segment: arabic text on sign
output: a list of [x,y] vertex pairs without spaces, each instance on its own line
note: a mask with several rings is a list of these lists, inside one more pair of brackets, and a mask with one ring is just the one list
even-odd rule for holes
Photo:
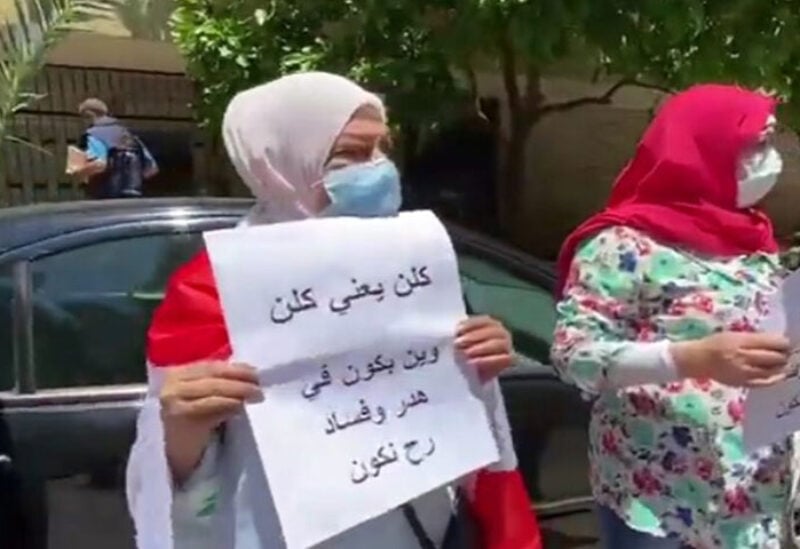
[[[301,290],[293,289],[289,299],[282,296],[276,297],[269,316],[274,324],[284,324],[290,322],[297,314],[319,308],[312,288],[306,288]],[[354,303],[365,298],[373,298],[378,302],[382,302],[385,297],[385,290],[383,282],[372,285],[360,282],[354,278],[350,281],[354,290],[343,297],[330,299],[328,305],[329,310],[338,315],[344,315],[350,310]],[[394,295],[399,298],[405,298],[410,296],[419,288],[423,288],[432,284],[432,280],[427,271],[428,266],[412,267],[409,274],[399,273],[392,286]]]
[[[336,412],[331,413],[326,417],[327,425],[324,431],[329,435],[346,429],[353,426],[365,423],[372,423],[377,425],[381,425],[387,421],[389,412],[382,406],[378,406],[373,408],[362,398],[359,402],[359,408],[357,413],[353,414],[340,414]],[[409,410],[413,408],[429,402],[429,398],[425,392],[421,390],[417,390],[401,400],[394,414],[396,418],[401,418],[405,417]]]
[[372,478],[380,476],[382,469],[390,465],[404,462],[415,467],[421,465],[424,461],[435,453],[436,449],[435,440],[429,438],[421,444],[417,439],[404,442],[401,446],[402,450],[398,452],[394,443],[385,444],[379,447],[375,455],[366,460],[352,460],[351,481],[355,484],[361,484]]
[[[362,368],[351,365],[347,366],[347,374],[340,380],[344,386],[349,387],[365,382],[371,381],[376,375],[384,372],[388,375],[392,374],[396,368],[408,371],[435,364],[439,361],[440,351],[437,346],[430,349],[417,350],[409,349],[403,359],[397,361],[382,354],[377,355],[372,361]],[[332,385],[334,381],[326,365],[322,365],[319,380],[305,386],[302,391],[302,396],[308,400],[312,400],[320,394],[323,388]]]

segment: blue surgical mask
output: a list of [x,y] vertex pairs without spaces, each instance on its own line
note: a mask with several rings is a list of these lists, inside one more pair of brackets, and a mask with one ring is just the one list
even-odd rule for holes
[[330,205],[322,212],[323,216],[387,217],[397,215],[402,202],[399,172],[393,162],[385,158],[373,162],[350,166],[329,172],[323,179],[323,185],[331,201]]
[[749,208],[758,204],[774,187],[783,168],[782,158],[777,150],[771,144],[747,156],[742,162],[739,169],[737,204],[739,208]]

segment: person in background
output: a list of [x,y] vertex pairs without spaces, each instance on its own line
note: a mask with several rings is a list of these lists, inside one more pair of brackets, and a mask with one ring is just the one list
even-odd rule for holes
[[[255,371],[249,366],[231,363],[231,348],[207,253],[203,251],[174,275],[148,332],[149,396],[143,406],[128,467],[127,494],[140,549],[277,549],[285,547],[269,493],[264,491],[260,468],[249,468],[241,446],[230,442],[241,434],[243,403],[264,397]],[[244,226],[290,221],[319,216],[389,217],[397,214],[401,205],[400,174],[379,146],[389,136],[384,106],[380,99],[345,78],[325,73],[294,74],[241,93],[230,102],[223,121],[224,142],[236,170],[256,197],[256,205],[243,222]],[[320,549],[421,549],[479,547],[483,549],[542,549],[538,527],[516,461],[505,411],[496,376],[512,363],[511,337],[499,322],[486,317],[473,317],[454,328],[455,346],[483,381],[483,396],[493,425],[502,460],[471,477],[460,492],[478,532],[464,537],[455,516],[451,489],[442,488],[416,499],[408,505],[352,529],[320,545]]]
[[79,115],[90,125],[81,138],[80,147],[85,154],[86,160],[83,165],[71,170],[72,174],[86,181],[88,186],[87,193],[90,198],[98,199],[131,198],[142,197],[143,181],[154,177],[158,172],[157,163],[150,152],[140,139],[118,120],[110,116],[106,104],[98,99],[89,97],[79,107]]
[[591,480],[606,549],[682,548],[777,549],[786,533],[783,520],[789,497],[792,449],[790,441],[748,452],[743,443],[744,402],[748,388],[768,386],[785,378],[790,344],[783,336],[760,332],[760,324],[768,313],[768,296],[778,289],[782,276],[772,224],[758,206],[777,182],[783,163],[772,142],[775,129],[775,100],[767,95],[731,86],[701,84],[669,99],[646,131],[633,158],[616,182],[606,209],[581,225],[564,243],[558,265],[560,278],[553,360],[560,374],[593,399],[590,429]]

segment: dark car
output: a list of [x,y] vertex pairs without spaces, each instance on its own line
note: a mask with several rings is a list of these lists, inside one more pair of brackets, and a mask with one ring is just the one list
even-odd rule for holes
[[[0,211],[0,515],[0,546],[62,549],[133,548],[132,529],[124,498],[124,467],[135,432],[135,420],[145,389],[144,334],[170,274],[202,247],[202,232],[234,225],[252,204],[246,199],[174,199],[80,202],[13,208]],[[449,229],[457,250],[465,297],[470,313],[491,315],[503,321],[513,332],[518,357],[516,365],[501,378],[522,472],[552,541],[547,547],[576,547],[592,539],[586,443],[587,407],[576,391],[560,382],[546,364],[554,320],[552,266],[480,235],[450,225]]]

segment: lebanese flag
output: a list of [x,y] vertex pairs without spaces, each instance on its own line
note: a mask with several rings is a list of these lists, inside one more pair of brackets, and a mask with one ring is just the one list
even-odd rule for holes
[[[227,360],[232,354],[221,306],[213,277],[210,261],[206,252],[201,252],[174,274],[169,283],[164,301],[155,313],[148,335],[147,355],[150,371],[151,395],[155,393],[161,377],[158,370],[168,366],[187,364],[203,360]],[[509,425],[499,385],[496,381],[485,385],[485,402],[491,418],[493,430],[501,453],[501,461],[474,474],[466,491],[469,497],[469,506],[481,536],[479,549],[542,549],[542,543],[537,521],[521,475],[518,471]]]

